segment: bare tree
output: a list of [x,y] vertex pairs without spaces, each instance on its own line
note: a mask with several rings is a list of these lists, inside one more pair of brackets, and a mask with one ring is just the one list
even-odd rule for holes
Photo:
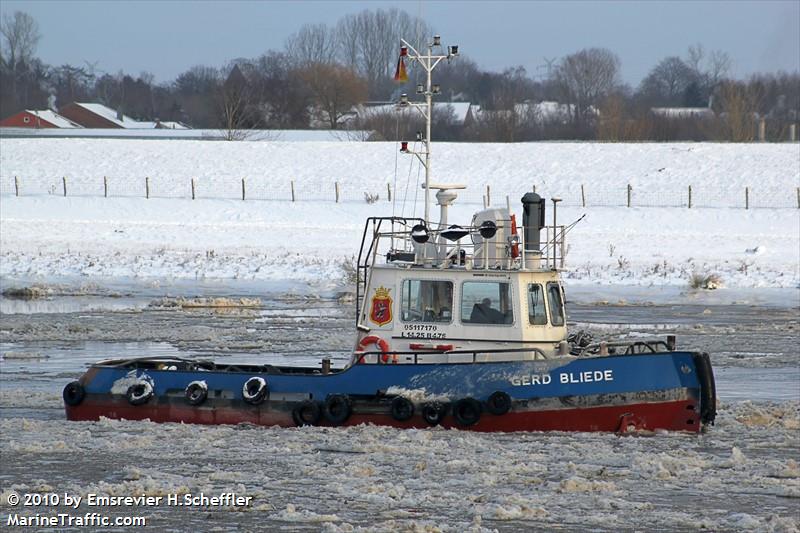
[[708,61],[705,76],[707,80],[707,85],[712,89],[726,77],[730,69],[731,63],[731,59],[727,53],[719,50],[715,50],[711,54]]
[[3,87],[0,88],[0,110],[4,115],[17,110],[28,105],[31,98],[31,93],[37,92],[37,85],[41,78],[37,73],[45,73],[47,68],[43,65],[33,65],[36,61],[33,54],[41,37],[36,21],[29,14],[17,11],[10,15],[6,13],[0,22],[0,73]]
[[335,33],[324,24],[308,25],[301,26],[299,31],[291,35],[287,40],[285,46],[287,56],[297,65],[303,67],[313,63],[329,63],[335,61],[338,44]]
[[597,136],[598,140],[617,142],[628,140],[628,119],[624,96],[618,93],[615,93],[608,96],[605,100],[601,108],[601,117],[598,126]]
[[506,69],[502,74],[494,76],[491,85],[489,98],[477,121],[478,137],[482,140],[497,142],[512,142],[525,140],[526,131],[536,122],[530,100],[532,96],[532,83],[523,67],[519,67]]
[[3,37],[2,48],[5,52],[0,56],[0,60],[5,67],[15,71],[20,63],[27,63],[32,58],[41,37],[38,27],[38,23],[28,14],[17,10],[12,15],[4,14],[0,27],[0,33]]
[[710,54],[706,54],[705,50],[701,44],[697,44],[689,47],[687,54],[686,64],[694,73],[696,79],[706,98],[711,94],[718,85],[722,82],[729,72],[731,65],[731,61],[730,57],[727,53],[720,50],[714,50]]
[[253,127],[252,109],[249,105],[252,97],[250,85],[238,65],[234,65],[231,70],[226,80],[221,86],[218,98],[221,114],[223,138],[227,140],[242,140],[248,137],[249,133],[248,129]]
[[61,105],[76,101],[82,101],[88,98],[94,81],[94,76],[88,72],[85,68],[66,64],[59,67],[51,69],[49,76],[51,87],[55,93],[57,102]]
[[447,62],[443,62],[438,65],[436,71],[436,80],[441,86],[443,94],[448,96],[444,97],[450,101],[478,101],[478,95],[477,86],[481,73],[476,63],[464,55],[460,55],[457,61]]
[[705,55],[705,50],[702,44],[698,43],[688,47],[686,63],[698,76],[701,75],[702,69],[702,61]]
[[331,129],[337,129],[340,119],[352,110],[353,106],[366,100],[367,94],[367,86],[366,81],[359,77],[355,72],[344,66],[333,64],[318,63],[310,65],[301,71],[300,76],[307,85],[320,112],[321,119],[329,124]]
[[602,48],[591,48],[582,50],[566,57],[560,62],[555,74],[566,103],[573,105],[573,119],[578,125],[585,124],[590,116],[594,116],[592,109],[597,107],[605,96],[618,84],[620,62],[617,56],[609,50]]
[[721,83],[719,92],[723,130],[722,140],[727,140],[735,142],[749,142],[755,140],[757,124],[759,116],[757,112],[761,104],[763,93],[760,87],[755,84],[747,84],[731,81]]
[[431,31],[425,22],[402,11],[392,8],[387,11],[380,9],[373,11],[365,10],[357,14],[344,17],[337,25],[336,32],[338,37],[339,51],[345,65],[357,71],[368,82],[370,98],[388,98],[392,86],[390,78],[396,63],[401,37],[411,41],[415,46],[420,45],[431,36]]
[[676,106],[682,103],[688,88],[694,83],[698,83],[698,76],[695,70],[678,57],[672,56],[661,60],[649,73],[643,80],[640,86],[640,92],[652,103],[663,106]]
[[305,84],[299,75],[300,70],[294,67],[293,62],[285,53],[270,51],[252,62],[253,69],[251,83],[257,83],[257,99],[261,115],[266,126],[273,128],[304,128],[308,126],[310,98]]

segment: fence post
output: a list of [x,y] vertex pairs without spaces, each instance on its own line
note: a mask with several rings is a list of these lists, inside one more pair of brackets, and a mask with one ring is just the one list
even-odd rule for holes
[[486,196],[484,195],[482,197],[483,203],[483,207],[485,210],[488,206],[487,207]]
[[581,184],[581,193],[582,203],[582,207],[586,208],[586,204],[585,193],[584,184]]
[[797,139],[797,125],[795,124],[791,124],[790,127],[790,141],[794,143]]
[[145,179],[146,193],[146,198],[149,199],[150,194],[149,177],[146,177]]
[[191,178],[191,194],[192,200],[195,200],[195,179],[193,178]]
[[67,182],[66,177],[62,177],[63,191],[63,196],[66,197],[67,195]]
[[292,179],[290,183],[291,187],[291,196],[292,202],[295,202],[295,193],[294,182]]
[[692,187],[690,184],[688,187],[688,208],[691,209],[692,207]]
[[107,198],[108,196],[108,185],[107,176],[103,176],[104,190],[104,197]]
[[19,197],[19,181],[17,176],[14,177],[15,189],[15,196]]
[[487,184],[486,189],[486,200],[487,208],[490,204],[491,206],[490,186],[490,185]]
[[340,195],[340,188],[338,180],[336,183],[335,181],[335,199],[336,203],[339,203]]
[[631,207],[632,187],[629,183],[627,186],[627,207],[629,208]]
[[246,197],[246,191],[245,178],[242,178],[241,182],[242,190],[242,200],[244,201]]
[[392,195],[391,184],[389,183],[387,183],[387,196],[388,202],[391,202],[392,200]]
[[766,119],[762,118],[759,123],[759,131],[758,135],[759,137],[759,141],[763,142],[766,141]]
[[748,209],[749,209],[749,187],[746,186],[745,189],[745,208]]

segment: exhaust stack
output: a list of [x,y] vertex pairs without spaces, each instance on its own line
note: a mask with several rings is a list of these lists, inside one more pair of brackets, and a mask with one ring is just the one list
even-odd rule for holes
[[523,205],[523,231],[525,242],[525,252],[540,252],[540,231],[545,225],[545,199],[533,192],[529,192],[524,195],[521,200]]
[[545,199],[532,192],[528,192],[521,199],[523,206],[523,218],[522,223],[523,229],[524,243],[525,265],[529,268],[538,268],[539,262],[541,258],[541,248],[540,231],[545,225]]

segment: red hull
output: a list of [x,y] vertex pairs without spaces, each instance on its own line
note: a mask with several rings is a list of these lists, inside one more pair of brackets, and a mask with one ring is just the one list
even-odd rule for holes
[[[549,410],[512,411],[502,415],[483,414],[475,425],[467,426],[458,425],[452,416],[445,416],[442,427],[487,432],[542,431],[591,431],[624,432],[634,428],[638,430],[664,430],[698,432],[702,425],[696,409],[697,400],[687,399],[675,401]],[[257,425],[292,427],[296,425],[289,410],[270,409],[266,403],[263,407],[242,406],[194,407],[177,403],[131,406],[124,400],[97,400],[87,397],[79,406],[66,406],[67,419],[77,421],[92,421],[103,417],[119,419],[201,424],[227,424],[250,423]],[[430,427],[419,414],[404,422],[397,421],[388,414],[354,412],[343,425],[373,424],[404,428],[423,428]],[[319,425],[326,426],[333,425],[322,418]]]

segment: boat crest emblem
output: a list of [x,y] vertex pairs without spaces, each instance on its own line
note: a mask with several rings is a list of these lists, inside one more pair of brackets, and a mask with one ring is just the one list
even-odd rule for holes
[[375,289],[375,293],[372,299],[371,303],[370,320],[379,326],[382,326],[391,322],[393,318],[392,315],[392,299],[389,295],[390,290],[382,286]]

